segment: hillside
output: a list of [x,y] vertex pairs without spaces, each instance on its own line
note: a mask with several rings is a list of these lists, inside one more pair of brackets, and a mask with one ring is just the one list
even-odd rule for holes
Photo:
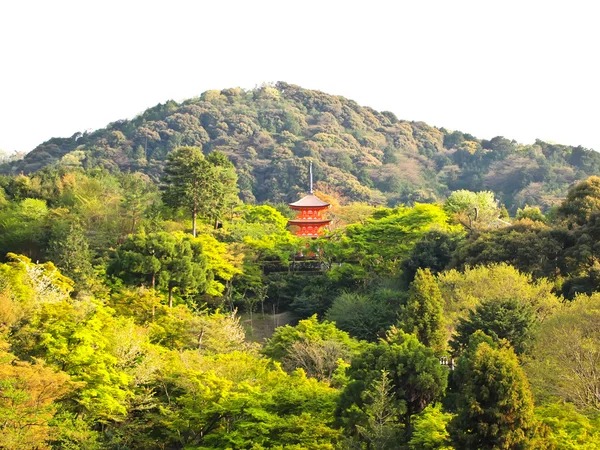
[[120,120],[92,133],[77,133],[69,138],[54,138],[38,146],[22,160],[2,167],[4,173],[30,173],[54,164],[70,166],[103,167],[110,170],[141,171],[158,180],[168,152],[181,145],[202,146],[206,153],[216,150],[226,153],[238,169],[241,198],[247,202],[290,201],[307,187],[307,159],[315,161],[315,176],[318,189],[351,200],[393,206],[399,203],[429,202],[444,198],[451,190],[492,190],[511,211],[529,204],[547,209],[558,202],[574,182],[600,172],[600,154],[583,148],[537,142],[533,145],[522,145],[503,137],[481,140],[462,132],[435,128],[424,123],[400,120],[391,112],[379,112],[348,99],[281,83],[248,91],[237,88],[205,92],[201,96],[179,103],[170,101],[147,110],[132,120]]

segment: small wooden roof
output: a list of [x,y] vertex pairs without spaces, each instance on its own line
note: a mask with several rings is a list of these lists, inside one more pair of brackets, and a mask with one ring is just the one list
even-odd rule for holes
[[330,204],[323,201],[313,194],[309,194],[304,197],[298,201],[293,203],[288,204],[291,207],[296,207],[309,208],[307,207],[321,208],[330,206]]

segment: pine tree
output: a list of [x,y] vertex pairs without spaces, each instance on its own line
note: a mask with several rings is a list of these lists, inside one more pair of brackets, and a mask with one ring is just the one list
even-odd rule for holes
[[394,392],[389,372],[384,369],[381,372],[381,376],[374,380],[370,388],[364,392],[366,421],[366,425],[357,425],[357,430],[361,440],[368,443],[369,448],[381,450],[390,449],[396,449],[398,443],[403,437],[402,435],[403,427],[399,420],[400,413],[394,401]]
[[165,168],[165,175],[162,180],[165,184],[165,189],[163,195],[163,201],[170,207],[185,207],[191,212],[192,220],[192,235],[196,238],[196,223],[198,214],[203,214],[207,209],[208,204],[206,200],[210,185],[214,182],[213,175],[209,164],[204,157],[200,147],[179,147],[170,153]]
[[205,158],[200,147],[179,147],[169,155],[165,168],[163,200],[167,205],[175,208],[184,207],[191,211],[192,221],[192,235],[196,238],[196,224],[198,216],[210,218],[214,220],[216,228],[218,219],[228,207],[237,201],[237,177],[234,166],[223,153],[215,152]]

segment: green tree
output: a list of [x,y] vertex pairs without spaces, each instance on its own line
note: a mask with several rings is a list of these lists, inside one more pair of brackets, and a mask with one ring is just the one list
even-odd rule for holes
[[489,191],[475,192],[464,190],[460,190],[452,193],[448,198],[445,204],[445,210],[454,215],[460,223],[471,231],[482,228],[497,226],[500,215],[500,209],[493,193]]
[[373,385],[374,381],[381,377],[382,370],[389,372],[390,385],[393,396],[394,409],[398,412],[398,425],[402,425],[409,436],[411,429],[411,417],[421,412],[426,406],[442,397],[447,385],[447,369],[442,366],[432,350],[421,344],[415,336],[406,334],[400,330],[394,329],[388,334],[387,339],[375,344],[369,344],[358,356],[354,357],[347,372],[350,381],[341,394],[336,413],[342,420],[348,433],[357,437],[357,426],[364,426],[369,421],[363,392]]
[[210,170],[214,173],[215,182],[211,187],[209,198],[208,215],[213,221],[216,230],[218,225],[218,221],[231,209],[239,202],[237,185],[238,177],[234,166],[224,153],[217,151],[208,154],[207,161],[211,165]]
[[413,424],[414,430],[408,444],[409,450],[452,450],[450,443],[450,438],[447,426],[452,417],[451,414],[443,412],[440,403],[429,406],[413,419]]
[[453,234],[436,230],[432,230],[424,235],[421,240],[417,242],[401,265],[403,278],[407,286],[414,280],[415,275],[419,269],[428,269],[434,274],[442,271],[451,263],[455,251],[459,246],[464,238],[463,233],[457,234]]
[[118,343],[110,337],[122,324],[114,318],[113,311],[96,301],[87,299],[74,303],[65,301],[42,304],[39,311],[27,325],[20,329],[13,342],[16,355],[22,358],[43,358],[48,364],[69,374],[78,385],[69,398],[75,405],[73,410],[81,414],[87,414],[91,420],[105,423],[123,418],[127,411],[127,401],[132,395],[129,384],[132,376],[125,372],[114,352]]
[[438,354],[442,354],[446,346],[446,333],[443,314],[443,299],[439,289],[435,278],[431,273],[429,269],[423,270],[419,269],[416,274],[415,278],[410,287],[406,306],[401,311],[399,325],[405,332],[415,334],[421,343],[431,348]]
[[153,185],[147,176],[139,172],[122,174],[120,181],[123,190],[122,205],[125,210],[126,216],[131,223],[130,233],[135,233],[137,224],[143,217],[145,211],[153,201],[156,201],[155,195],[157,190],[155,185]]
[[364,409],[366,417],[366,423],[363,425],[356,425],[358,436],[357,443],[365,442],[368,449],[386,450],[390,450],[398,448],[398,442],[403,439],[403,426],[399,419],[401,411],[394,402],[394,393],[389,374],[386,370],[382,370],[379,378],[375,379],[369,389],[364,392]]
[[376,341],[394,321],[392,309],[389,304],[379,299],[377,295],[368,295],[351,292],[344,292],[335,298],[332,305],[327,311],[326,318],[336,324],[340,329],[345,331],[355,338],[361,340]]
[[420,239],[427,233],[434,229],[451,232],[458,231],[456,226],[449,226],[449,217],[442,208],[436,205],[416,204],[413,208],[401,207],[390,209],[379,209],[363,224],[348,225],[339,236],[333,236],[329,245],[325,245],[324,252],[328,253],[334,261],[356,261],[367,270],[372,273],[396,273],[401,263]]
[[215,152],[205,158],[200,147],[180,147],[169,154],[165,169],[165,174],[162,180],[164,184],[163,200],[168,206],[177,207],[186,207],[192,214],[192,235],[196,237],[197,230],[196,223],[198,215],[218,219],[225,209],[231,205],[237,197],[237,176],[233,166],[222,153]]
[[56,220],[52,225],[47,251],[48,259],[52,261],[69,277],[75,281],[78,290],[89,288],[93,272],[88,242],[79,223],[75,220]]
[[549,430],[548,434],[543,440],[549,448],[555,449],[574,450],[597,450],[600,446],[600,416],[597,414],[584,414],[578,411],[573,404],[569,403],[562,402],[548,404],[535,408],[535,418]]
[[5,255],[9,252],[23,254],[35,260],[42,259],[44,249],[47,245],[48,237],[48,227],[49,211],[45,200],[29,198],[26,198],[17,203],[12,203],[10,207],[0,212],[0,254]]
[[326,321],[319,323],[317,316],[314,315],[308,319],[302,320],[294,327],[288,325],[276,328],[272,337],[268,339],[263,349],[263,354],[282,362],[284,368],[289,372],[301,367],[308,376],[330,381],[341,362],[349,362],[351,355],[358,349],[358,343],[351,338],[347,333],[336,328],[334,323]]
[[180,447],[221,449],[236,448],[249,448],[332,449],[338,434],[330,425],[337,392],[325,384],[309,378],[300,370],[289,375],[277,368],[272,368],[269,360],[246,353],[240,352],[198,360],[194,353],[184,354],[185,361],[174,360],[172,369],[163,375],[157,394],[162,403],[157,415],[153,415],[153,433],[160,442],[176,448]]
[[512,348],[502,344],[495,346],[483,333],[479,332],[472,337],[468,348],[459,359],[458,366],[453,376],[457,381],[457,415],[450,421],[449,428],[451,438],[455,447],[471,449],[506,449],[527,448],[535,429],[535,422],[533,414],[533,399],[527,378]]
[[536,398],[548,400],[553,397],[572,402],[583,410],[588,409],[600,411],[600,379],[598,375],[600,369],[600,294],[596,293],[590,296],[580,295],[541,324],[536,333],[536,338],[525,366],[532,382]]
[[554,278],[565,272],[564,255],[565,247],[569,246],[573,238],[563,229],[552,228],[539,221],[533,221],[529,219],[522,219],[509,226],[473,235],[472,238],[458,248],[454,255],[456,266],[461,267],[503,263],[512,265],[520,271],[533,274],[537,278],[545,277]]
[[210,165],[206,160],[200,147],[180,147],[169,154],[165,169],[165,174],[162,180],[165,186],[163,193],[163,200],[165,204],[174,207],[186,207],[192,214],[192,235],[196,237],[196,222],[198,214],[203,215],[208,213],[208,203],[210,186],[215,183],[214,173],[210,169]]
[[588,221],[591,214],[600,210],[600,177],[593,176],[581,182],[568,192],[567,198],[562,203],[557,212],[559,218],[565,219],[572,224],[581,225]]
[[467,318],[459,318],[455,333],[451,340],[450,345],[455,354],[459,354],[468,345],[470,337],[475,331],[480,330],[497,341],[505,339],[511,344],[517,354],[523,353],[532,342],[535,328],[537,322],[531,304],[515,298],[508,298],[497,300],[486,300],[479,304],[475,309],[470,311]]
[[207,261],[202,249],[202,245],[194,239],[183,235],[162,232],[149,234],[141,233],[129,236],[126,240],[117,250],[108,268],[108,273],[113,274],[132,284],[147,285],[164,291],[168,294],[170,307],[173,303],[173,292],[175,288],[185,293],[192,294],[202,292],[208,288],[207,275]]
[[513,267],[506,264],[494,264],[487,266],[468,267],[463,271],[451,270],[443,272],[437,275],[438,283],[445,304],[444,311],[449,328],[453,329],[457,323],[459,317],[467,318],[469,311],[474,309],[477,305],[486,300],[493,301],[516,298],[531,305],[538,321],[542,321],[549,317],[561,304],[560,300],[553,294],[554,285],[546,279],[535,279],[529,274],[523,273]]
[[525,206],[523,209],[519,208],[515,216],[516,220],[528,219],[532,221],[546,222],[546,218],[541,211],[539,207],[533,207]]

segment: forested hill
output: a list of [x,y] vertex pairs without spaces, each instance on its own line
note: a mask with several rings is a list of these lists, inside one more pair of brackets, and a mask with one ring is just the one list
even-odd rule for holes
[[205,92],[201,96],[180,103],[169,101],[149,109],[132,120],[118,121],[92,133],[77,133],[69,138],[54,138],[38,146],[23,159],[1,168],[6,173],[30,173],[51,165],[97,167],[144,172],[158,180],[168,153],[178,146],[201,146],[206,153],[216,150],[224,152],[237,166],[241,196],[246,202],[287,201],[294,199],[307,187],[307,159],[315,161],[315,176],[319,190],[348,199],[392,206],[399,203],[430,202],[446,197],[451,190],[466,189],[473,191],[491,190],[511,211],[529,204],[548,208],[564,196],[573,182],[600,172],[600,154],[583,148],[551,144],[539,141],[532,145],[523,145],[502,137],[482,141],[467,133],[435,128],[424,123],[400,120],[391,112],[378,112],[348,99],[280,82],[248,91],[237,88]]

